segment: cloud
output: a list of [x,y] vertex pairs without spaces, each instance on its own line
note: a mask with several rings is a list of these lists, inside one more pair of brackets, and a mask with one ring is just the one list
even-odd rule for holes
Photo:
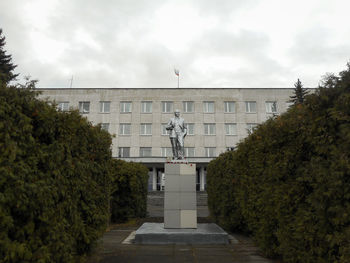
[[336,73],[344,69],[346,63],[350,58],[350,40],[345,38],[341,41],[333,41],[338,38],[337,32],[331,28],[327,27],[311,27],[299,32],[294,39],[294,41],[290,48],[287,52],[292,64],[291,70],[295,72],[298,76],[294,76],[300,78],[306,86],[316,86],[322,75],[330,71]]
[[307,30],[300,32],[296,37],[292,47],[289,51],[290,57],[296,62],[302,62],[309,65],[322,63],[323,64],[327,64],[332,63],[335,59],[337,62],[342,61],[350,54],[350,42],[348,39],[347,43],[334,43],[332,39],[336,38],[336,34],[329,28],[320,27],[322,28],[311,28]]
[[336,4],[330,5],[325,3],[315,6],[316,0],[304,5],[300,11],[300,1],[288,1],[284,5],[276,0],[261,1],[257,0],[223,0],[219,3],[207,0],[181,0],[177,1],[145,0],[86,1],[80,0],[34,0],[27,2],[13,0],[0,2],[0,23],[7,39],[6,49],[12,54],[14,62],[19,65],[16,71],[25,75],[29,74],[40,80],[39,86],[46,87],[69,86],[71,76],[74,76],[73,86],[80,87],[176,87],[178,81],[173,71],[174,65],[180,69],[180,85],[187,87],[291,87],[298,77],[305,80],[306,85],[316,86],[321,75],[328,71],[339,71],[343,69],[348,57],[350,46],[349,29],[339,26],[347,15],[345,11],[346,1],[336,0]]
[[[236,33],[223,30],[216,30],[213,32],[208,32],[193,45],[195,48],[189,52],[194,54],[197,59],[193,59],[192,66],[192,70],[196,72],[195,75],[202,75],[200,79],[205,79],[207,84],[228,87],[267,87],[272,85],[279,86],[282,84],[280,81],[276,82],[276,76],[286,73],[286,68],[269,56],[270,39],[267,35],[260,32],[256,32],[245,30],[241,30]],[[211,78],[214,82],[208,82]]]
[[257,4],[262,1],[258,0],[234,0],[236,1],[228,0],[221,0],[220,2],[209,0],[196,0],[192,1],[192,3],[199,11],[202,15],[209,15],[218,16],[222,18],[222,19],[226,19],[231,15],[241,9],[245,9]]

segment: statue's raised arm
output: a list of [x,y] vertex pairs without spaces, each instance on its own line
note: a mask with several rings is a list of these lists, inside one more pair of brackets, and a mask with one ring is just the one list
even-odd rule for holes
[[171,118],[166,127],[166,130],[173,130],[174,128],[172,121],[172,120]]

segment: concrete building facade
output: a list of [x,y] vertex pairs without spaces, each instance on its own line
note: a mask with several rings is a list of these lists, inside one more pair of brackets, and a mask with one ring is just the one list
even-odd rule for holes
[[206,168],[209,162],[221,153],[232,149],[256,126],[271,117],[286,111],[290,104],[288,100],[293,93],[293,89],[287,88],[152,88],[85,88],[51,89],[39,89],[42,91],[41,98],[56,102],[60,110],[65,111],[78,108],[82,115],[94,124],[101,123],[102,127],[114,135],[112,150],[113,157],[143,163],[150,169],[149,190],[163,190],[164,184],[164,164],[171,156],[171,146],[168,133],[165,128],[175,109],[179,109],[187,125],[188,133],[185,139],[185,154],[189,162],[196,163],[197,169],[197,190],[206,190]]

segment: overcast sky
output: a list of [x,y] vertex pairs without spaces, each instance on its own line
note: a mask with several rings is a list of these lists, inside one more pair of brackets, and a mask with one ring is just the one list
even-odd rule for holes
[[30,75],[39,81],[38,87],[69,87],[73,75],[73,87],[176,87],[178,82],[173,67],[180,69],[180,87],[292,87],[295,81],[300,78],[305,87],[316,87],[324,74],[328,72],[337,73],[345,68],[350,58],[350,27],[349,20],[350,0],[344,0],[146,0],[0,0],[0,24],[7,41],[6,49],[18,66],[16,70],[21,76]]

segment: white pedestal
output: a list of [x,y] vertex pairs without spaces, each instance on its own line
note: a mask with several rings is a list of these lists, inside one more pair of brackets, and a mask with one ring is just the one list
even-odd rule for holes
[[196,164],[176,163],[165,163],[165,183],[164,206],[164,228],[197,228],[197,220],[196,197]]

